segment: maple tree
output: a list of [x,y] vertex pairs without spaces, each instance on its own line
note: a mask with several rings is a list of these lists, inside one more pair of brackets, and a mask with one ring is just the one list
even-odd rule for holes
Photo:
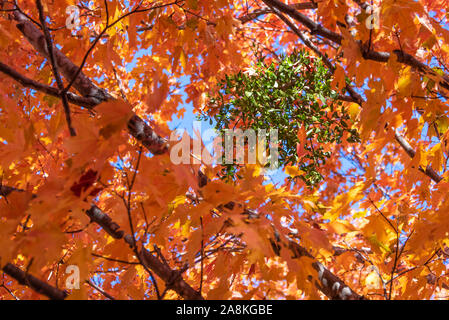
[[[1,0],[0,5],[0,225],[0,299],[426,299],[447,297],[449,287],[446,270],[449,238],[447,161],[449,69],[448,0],[386,0],[382,1],[338,0],[287,1],[273,0],[151,0],[57,1]],[[241,165],[236,179],[220,179],[221,165],[175,164],[170,160],[169,121],[185,114],[184,104],[192,102],[195,112],[213,117],[216,113],[209,101],[224,79],[255,68],[262,54],[267,67],[281,63],[282,55],[290,57],[301,48],[328,69],[331,94],[348,112],[347,126],[361,138],[330,141],[309,140],[310,146],[331,154],[315,168],[323,179],[310,186],[300,179],[288,179],[278,184],[268,181],[261,165]],[[294,147],[298,158],[281,169],[291,177],[302,176],[301,156],[311,151]],[[66,288],[69,266],[78,266],[80,273],[80,288]],[[306,139],[300,125],[292,138]],[[326,101],[318,98],[318,106],[327,111]],[[71,15],[76,7],[80,15]]]

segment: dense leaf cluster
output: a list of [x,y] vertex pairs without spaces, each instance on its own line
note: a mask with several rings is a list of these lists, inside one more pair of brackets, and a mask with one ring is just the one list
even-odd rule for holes
[[[341,143],[344,136],[349,143],[359,141],[357,131],[351,128],[349,116],[341,102],[337,100],[338,94],[331,87],[332,78],[329,71],[320,59],[311,56],[305,51],[298,51],[290,55],[284,56],[276,63],[266,63],[263,59],[259,60],[255,67],[233,75],[228,75],[220,82],[217,94],[210,98],[209,113],[203,115],[203,119],[215,120],[215,128],[222,133],[227,129],[239,128],[245,130],[250,128],[255,130],[262,129],[267,129],[267,141],[269,141],[268,129],[277,129],[279,142],[279,165],[297,165],[304,173],[300,178],[311,186],[323,178],[318,169],[331,155],[331,151],[325,150],[324,144]],[[235,172],[235,166],[227,166],[227,172]]]

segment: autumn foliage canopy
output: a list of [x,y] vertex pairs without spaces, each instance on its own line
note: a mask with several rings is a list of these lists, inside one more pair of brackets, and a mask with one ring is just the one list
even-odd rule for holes
[[[57,0],[0,0],[0,299],[435,299],[449,296],[447,261],[449,254],[449,180],[447,171],[449,128],[449,13],[447,0],[314,0],[301,2],[290,0]],[[235,166],[224,174],[223,165],[202,163],[193,149],[190,163],[175,164],[170,157],[172,120],[185,117],[211,120],[218,128],[277,127],[284,138],[280,143],[281,166],[274,182],[260,163]],[[297,54],[304,69],[297,73],[288,73],[295,66]],[[240,116],[251,121],[238,121]]]

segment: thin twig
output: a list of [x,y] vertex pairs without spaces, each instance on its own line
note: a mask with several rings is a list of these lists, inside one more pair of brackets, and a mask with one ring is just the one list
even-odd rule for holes
[[93,253],[91,255],[96,257],[104,259],[110,261],[119,263],[133,265],[137,265],[141,263],[137,262],[129,261],[113,258],[107,257],[99,254]]
[[15,300],[21,300],[7,287],[6,286],[3,282],[2,286],[1,284],[0,287],[4,288]]
[[[95,47],[98,42],[101,38],[106,32],[107,30],[115,25],[123,19],[130,15],[135,13],[144,12],[176,4],[179,0],[170,3],[158,5],[148,8],[144,9],[140,9],[140,4],[136,6],[136,8],[127,13],[123,15],[109,25],[109,16],[107,13],[107,23],[105,27],[95,39],[89,48],[84,56],[81,64],[71,80],[64,90],[66,92],[68,91],[76,80],[78,76],[81,72],[90,54]],[[106,11],[108,11],[107,3],[105,0]]]
[[89,279],[85,281],[87,284],[99,292],[103,295],[110,300],[116,300],[115,298],[105,291],[99,287],[94,283],[93,283],[91,279]]
[[136,255],[140,263],[144,268],[150,276],[152,280],[158,300],[161,300],[160,292],[155,278],[152,272],[147,267],[138,251],[134,228],[132,219],[131,210],[131,198],[132,190],[135,180],[137,172],[139,167],[142,154],[142,147],[139,148],[139,154],[131,182],[128,182],[128,198],[126,201],[125,197],[122,197],[123,202],[127,211],[128,219],[130,227],[133,244],[132,248]]
[[72,126],[70,112],[70,108],[68,103],[67,94],[66,94],[68,90],[65,90],[56,62],[54,54],[52,41],[51,36],[46,24],[45,17],[41,0],[36,0],[36,5],[39,12],[39,16],[41,23],[46,42],[48,54],[50,59],[51,64],[58,88],[59,88],[67,123],[69,130],[71,136],[76,136],[76,132]]
[[[399,258],[399,232],[398,230],[392,223],[382,212],[376,205],[372,200],[372,199],[368,197],[368,198],[371,203],[375,208],[387,222],[394,231],[396,235],[396,243],[395,256],[392,269],[391,272],[390,279],[393,279],[395,273]],[[391,280],[389,289],[388,300],[391,300],[392,293],[393,287],[393,280],[392,282]]]

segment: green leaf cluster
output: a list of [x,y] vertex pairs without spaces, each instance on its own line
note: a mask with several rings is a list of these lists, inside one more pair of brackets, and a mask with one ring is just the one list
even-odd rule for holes
[[[332,154],[324,150],[323,144],[340,144],[344,136],[350,142],[360,141],[356,130],[351,128],[350,118],[343,106],[342,102],[337,100],[338,94],[331,87],[332,75],[320,58],[310,56],[307,51],[297,51],[292,54],[284,56],[276,63],[265,63],[264,59],[259,60],[255,66],[247,71],[225,76],[220,82],[218,92],[209,99],[208,110],[201,114],[202,119],[215,120],[215,128],[222,133],[227,129],[239,128],[243,130],[250,129],[277,129],[280,144],[279,151],[279,165],[298,165],[301,170],[306,173],[300,178],[310,185],[317,183],[323,178],[318,169]],[[299,139],[297,134],[300,128],[304,128],[307,138],[303,144]],[[297,144],[305,150],[305,154],[299,159],[297,151]],[[228,166],[229,174],[235,174],[235,166]],[[269,137],[267,131],[267,142]]]

